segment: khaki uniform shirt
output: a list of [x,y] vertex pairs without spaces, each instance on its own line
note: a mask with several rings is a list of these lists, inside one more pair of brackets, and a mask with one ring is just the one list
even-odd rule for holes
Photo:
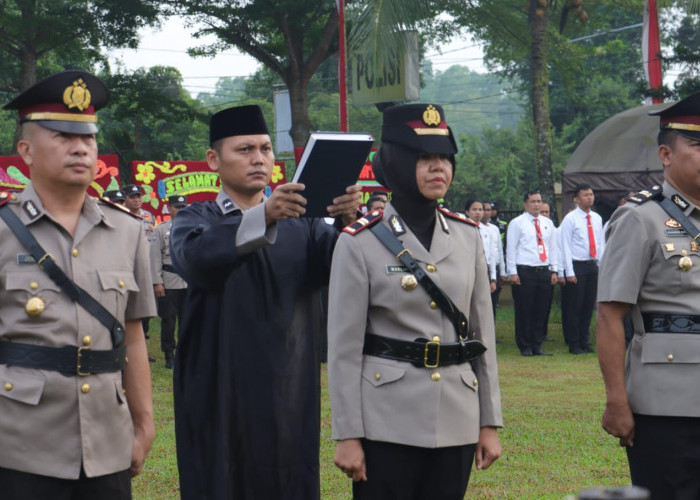
[[[429,252],[408,228],[399,238],[419,264],[467,317],[471,328],[487,348],[486,353],[475,361],[431,369],[415,367],[411,364],[362,354],[365,332],[407,341],[438,336],[443,343],[457,341],[454,327],[442,310],[431,305],[431,298],[420,285],[410,290],[402,288],[401,279],[409,274],[368,228],[353,236],[342,232],[335,249],[330,280],[328,333],[329,339],[328,369],[332,412],[332,439],[361,438],[431,448],[477,443],[481,426],[502,426],[493,317],[485,256],[480,235],[476,227],[438,215]],[[380,222],[392,228],[388,221],[397,213],[389,203]]]
[[[65,479],[78,479],[82,464],[88,477],[104,475],[128,469],[130,465],[133,428],[120,372],[83,376],[66,376],[58,372],[0,364],[0,467]],[[154,316],[156,312],[149,266],[147,242],[141,224],[131,216],[118,209],[99,204],[87,195],[73,238],[46,213],[31,183],[16,199],[7,204],[29,229],[42,247],[56,259],[58,265],[70,278],[110,311],[121,322]],[[87,311],[75,303],[40,269],[4,222],[0,218],[0,341],[32,344],[55,347],[89,345],[91,349],[108,350],[113,347],[109,331]],[[30,317],[25,312],[25,305],[32,296],[44,300],[45,308],[40,316]]]
[[155,240],[155,231],[156,223],[154,215],[150,212],[142,208],[139,212],[139,217],[141,217],[143,226],[148,240],[152,244]]
[[180,289],[187,288],[187,284],[180,276],[173,272],[163,270],[163,265],[173,265],[170,253],[170,246],[169,242],[172,223],[172,218],[156,227],[154,233],[154,242],[150,245],[151,249],[151,267],[153,284],[163,284],[164,288],[169,289]]
[[[626,362],[626,383],[631,410],[638,414],[700,417],[700,334],[645,333],[641,313],[700,315],[700,248],[691,242],[691,238],[654,200],[640,204],[628,203],[615,211],[608,228],[606,245],[599,272],[598,302],[612,301],[633,304],[632,315],[635,328],[635,335],[629,347]],[[690,203],[684,212],[696,227],[700,228],[700,209]],[[679,262],[685,252],[692,262],[692,267],[686,271],[681,270]],[[681,194],[665,182],[662,192],[666,198]]]

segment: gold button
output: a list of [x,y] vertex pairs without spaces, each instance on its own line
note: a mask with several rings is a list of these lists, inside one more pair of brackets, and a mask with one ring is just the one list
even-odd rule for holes
[[13,389],[13,385],[10,383],[8,382],[4,384],[4,389],[7,391],[11,391]]
[[89,393],[90,391],[90,385],[86,383],[81,386],[81,392],[85,394]]
[[73,257],[77,257],[79,254],[78,250],[74,248],[72,251],[72,253]]
[[434,301],[431,301],[430,303],[430,307],[433,309],[437,309],[438,308],[438,304]]
[[440,340],[440,336],[436,335],[432,337],[432,342],[439,342]]
[[35,290],[38,289],[39,285],[37,282],[31,282],[30,284],[30,288]]
[[436,271],[436,267],[433,265],[427,265],[426,267],[427,271],[431,272],[435,272]]
[[28,299],[25,305],[25,313],[30,317],[36,317],[40,316],[43,312],[45,308],[45,302],[39,297],[32,297]]
[[379,381],[381,378],[381,374],[379,373],[375,373],[374,377],[376,381]]
[[671,362],[675,359],[674,358],[673,354],[668,354],[667,356],[667,360],[670,362]]
[[88,335],[87,335],[83,337],[83,345],[85,346],[89,346],[91,343],[91,337]]
[[431,378],[432,380],[437,382],[438,381],[442,378],[441,377],[440,373],[436,372],[435,372],[431,374]]
[[10,197],[11,201],[17,201],[18,198],[17,195],[13,194]]
[[125,286],[125,282],[122,280],[121,279],[118,283],[118,284],[120,288],[124,288]]
[[7,192],[0,192],[0,199],[4,199],[8,197],[9,196]]
[[473,385],[474,387],[478,386],[478,380],[476,379],[473,380]]

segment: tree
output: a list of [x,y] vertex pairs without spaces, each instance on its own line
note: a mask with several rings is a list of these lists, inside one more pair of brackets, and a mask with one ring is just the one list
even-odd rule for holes
[[158,10],[153,2],[136,0],[51,0],[2,0],[0,4],[2,8],[0,15],[0,54],[4,55],[1,64],[0,89],[9,92],[23,91],[37,81],[39,62],[50,54],[59,54],[58,59],[64,61],[101,60],[100,47],[136,47],[138,43],[138,28],[157,22]]
[[291,136],[296,146],[303,146],[311,127],[308,112],[308,83],[322,62],[337,50],[336,33],[339,18],[335,0],[252,0],[245,2],[234,0],[193,0],[186,2],[174,0],[163,0],[162,4],[170,6],[171,13],[186,16],[191,24],[198,27],[195,37],[215,35],[218,41],[211,45],[192,49],[191,54],[208,55],[229,47],[235,47],[251,55],[278,75],[286,85],[290,93],[292,120]]

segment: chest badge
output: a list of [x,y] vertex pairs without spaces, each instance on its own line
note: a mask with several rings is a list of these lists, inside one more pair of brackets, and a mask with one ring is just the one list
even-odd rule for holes
[[696,253],[700,252],[700,245],[696,240],[692,240],[690,243],[690,250],[695,253]]
[[25,311],[28,317],[36,317],[40,316],[43,312],[45,308],[45,302],[39,297],[32,297],[25,303]]
[[686,250],[682,250],[682,252],[683,256],[679,259],[678,263],[678,267],[684,272],[688,271],[692,268],[693,264],[692,260],[688,257],[687,252]]
[[675,229],[680,228],[682,227],[680,223],[678,223],[675,219],[671,218],[670,218],[663,224],[667,227]]
[[404,290],[409,291],[413,290],[417,287],[418,283],[414,275],[410,274],[412,275],[407,275],[402,277],[401,280],[401,286]]

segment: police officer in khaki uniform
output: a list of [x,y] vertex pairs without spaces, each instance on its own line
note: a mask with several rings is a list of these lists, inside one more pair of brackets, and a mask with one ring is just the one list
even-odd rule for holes
[[157,299],[158,313],[161,319],[161,349],[165,357],[165,368],[170,369],[174,368],[175,331],[176,320],[181,323],[187,289],[187,282],[175,273],[170,253],[170,233],[173,221],[179,210],[187,206],[187,198],[182,195],[173,195],[168,198],[171,218],[157,226],[154,232],[155,240],[151,247],[151,265],[155,295]]
[[[392,199],[384,212],[374,211],[350,226],[340,236],[333,256],[329,300],[329,385],[332,408],[333,436],[338,442],[334,463],[354,481],[354,499],[428,498],[432,500],[463,499],[474,457],[478,469],[486,469],[501,453],[496,428],[502,425],[496,358],[494,326],[485,256],[477,225],[465,217],[437,207],[437,200],[443,197],[452,180],[456,145],[439,106],[417,104],[391,107],[384,112],[381,147],[372,163],[379,182],[392,191]],[[460,358],[456,328],[439,305],[372,232],[383,224],[414,257],[419,266],[467,317],[470,331],[487,347],[485,354],[471,361]]]
[[[146,238],[139,222],[122,210],[87,196],[86,191],[97,169],[96,111],[108,101],[108,92],[102,80],[82,71],[65,71],[38,82],[4,107],[18,110],[22,132],[16,149],[29,167],[31,182],[21,195],[0,194],[0,282],[0,482],[2,499],[131,499],[130,477],[140,472],[154,436],[150,376],[140,319],[155,314]],[[126,329],[113,328],[112,332],[87,308],[74,301],[46,274],[53,259],[66,275],[104,307]],[[4,217],[29,231],[47,254],[37,260],[16,236],[21,230],[11,230]]]
[[[696,238],[700,222],[700,92],[667,108],[653,113],[660,116],[658,155],[664,169],[665,183],[630,197],[629,202],[615,211],[607,231],[607,241],[599,272],[597,327],[598,354],[606,388],[607,400],[602,420],[603,428],[627,448],[632,484],[650,489],[652,499],[700,499],[700,334],[700,246]],[[623,319],[631,308],[635,334],[626,355]]]

